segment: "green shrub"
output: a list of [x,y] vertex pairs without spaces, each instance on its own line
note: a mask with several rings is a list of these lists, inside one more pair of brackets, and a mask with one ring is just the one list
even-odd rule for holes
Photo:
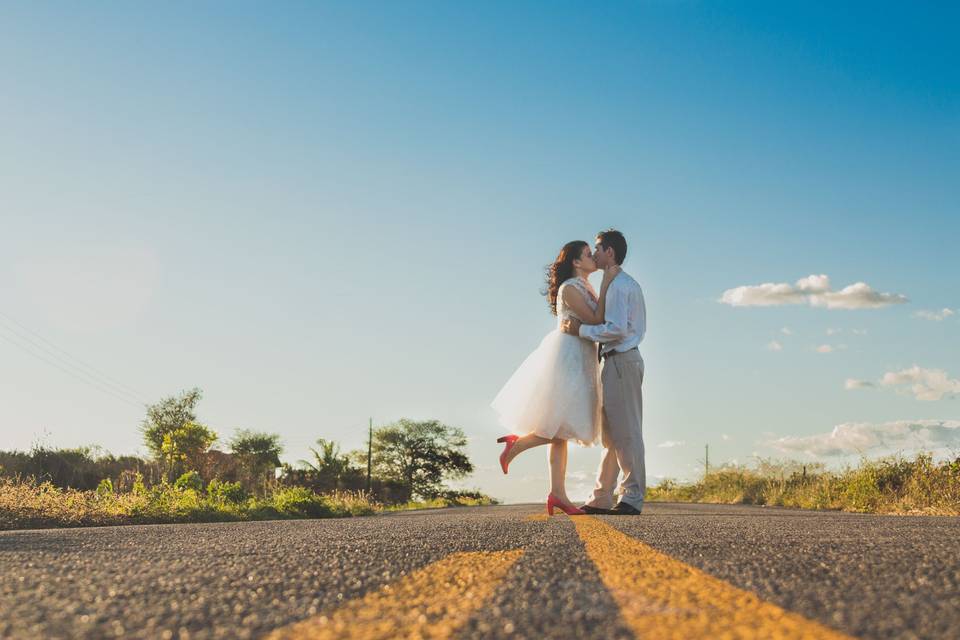
[[140,496],[145,495],[147,491],[142,473],[137,470],[135,477],[132,487],[131,494]]
[[240,482],[224,482],[214,478],[209,484],[207,488],[207,494],[210,499],[219,503],[227,503],[237,505],[241,504],[247,500],[247,494]]
[[195,471],[187,471],[177,478],[173,486],[178,489],[191,489],[197,492],[203,491],[203,481],[199,474]]
[[332,515],[332,511],[322,497],[303,487],[288,487],[279,489],[273,493],[272,500],[274,508],[280,513],[291,516],[308,517],[323,517]]
[[919,454],[912,460],[893,457],[870,461],[862,460],[859,466],[830,472],[821,464],[804,464],[788,461],[781,462],[759,459],[754,468],[726,466],[712,472],[697,482],[682,484],[668,480],[648,489],[647,500],[659,501],[760,504],[819,509],[836,509],[859,512],[898,513],[960,514],[960,459],[935,464],[930,454]]
[[96,495],[100,498],[105,498],[110,496],[114,494],[114,489],[112,481],[110,478],[103,478],[99,483],[96,489]]

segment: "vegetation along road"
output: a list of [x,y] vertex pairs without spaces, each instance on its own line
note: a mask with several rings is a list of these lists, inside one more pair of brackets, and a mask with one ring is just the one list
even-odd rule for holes
[[954,638],[960,622],[960,519],[949,517],[897,517],[750,507],[659,503],[647,505],[643,516],[544,517],[539,506],[498,506],[396,513],[353,519],[155,525],[0,532],[0,637],[252,638],[639,638],[759,637],[778,638]]

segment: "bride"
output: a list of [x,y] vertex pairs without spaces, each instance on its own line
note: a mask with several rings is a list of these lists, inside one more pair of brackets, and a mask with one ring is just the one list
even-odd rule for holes
[[598,269],[587,242],[573,241],[566,244],[547,271],[547,300],[552,313],[557,316],[558,325],[524,361],[499,392],[491,405],[499,415],[501,424],[514,433],[496,440],[506,444],[499,460],[505,475],[510,463],[521,452],[540,445],[550,444],[549,462],[551,479],[546,509],[551,516],[557,507],[571,516],[585,513],[571,504],[565,489],[567,441],[572,439],[585,446],[595,444],[600,434],[599,371],[596,347],[592,342],[561,332],[559,328],[564,319],[572,316],[588,325],[604,323],[605,293],[619,268],[605,270],[599,296],[586,278]]

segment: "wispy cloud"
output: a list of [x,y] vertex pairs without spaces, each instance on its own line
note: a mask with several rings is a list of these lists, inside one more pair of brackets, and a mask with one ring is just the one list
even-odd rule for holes
[[731,438],[732,437],[727,434],[721,434],[721,436],[722,440],[727,441],[729,441]]
[[906,394],[914,396],[917,400],[930,401],[960,397],[960,380],[950,378],[946,371],[939,369],[927,369],[915,365],[909,368],[886,373],[876,382],[851,378],[845,379],[844,388],[848,390],[866,389],[881,387],[892,387]]
[[786,436],[767,442],[769,446],[782,453],[791,455],[803,454],[816,458],[855,455],[882,455],[899,452],[906,453],[928,451],[938,455],[951,454],[960,448],[960,420],[914,420],[879,423],[845,423],[836,425],[831,432],[807,436]]
[[794,334],[793,330],[788,327],[784,327],[780,329],[780,332],[784,335],[789,336]]
[[766,344],[766,349],[773,351],[778,352],[783,350],[783,346],[778,340],[773,340]]
[[960,396],[960,380],[949,378],[946,371],[938,369],[927,369],[915,366],[895,372],[887,372],[880,381],[882,386],[907,388],[916,399],[924,401],[935,401],[945,398],[952,398]]
[[685,441],[678,441],[668,440],[657,445],[658,447],[663,448],[672,448],[681,446],[685,445]]
[[947,318],[956,314],[955,310],[948,308],[944,308],[938,311],[922,310],[918,311],[913,314],[914,317],[932,321],[940,322]]
[[864,309],[879,308],[907,302],[906,295],[878,292],[864,282],[859,282],[849,285],[838,291],[833,291],[828,275],[809,275],[792,285],[787,283],[766,283],[758,285],[748,285],[736,287],[723,292],[719,302],[733,306],[776,306],[802,304],[830,309]]
[[823,344],[815,348],[818,353],[826,354],[834,352],[834,347],[828,344]]

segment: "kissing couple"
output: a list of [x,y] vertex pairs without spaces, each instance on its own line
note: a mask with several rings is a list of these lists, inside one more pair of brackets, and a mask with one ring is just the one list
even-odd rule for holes
[[[557,316],[558,324],[516,370],[492,402],[502,425],[513,433],[497,439],[505,445],[499,461],[504,474],[515,457],[528,449],[549,444],[550,490],[546,506],[552,516],[556,507],[569,515],[598,514],[640,515],[645,495],[645,458],[642,434],[642,384],[645,366],[638,348],[646,331],[646,311],[641,286],[621,268],[628,246],[622,233],[612,229],[597,234],[593,252],[586,241],[567,242],[547,271],[546,299],[552,313]],[[604,447],[592,496],[580,509],[573,504],[566,493],[567,441],[572,439],[584,446],[593,446],[599,439]],[[604,273],[599,295],[588,281],[588,276],[601,268]],[[614,492],[621,470],[624,475],[619,489],[619,500],[614,507]]]

